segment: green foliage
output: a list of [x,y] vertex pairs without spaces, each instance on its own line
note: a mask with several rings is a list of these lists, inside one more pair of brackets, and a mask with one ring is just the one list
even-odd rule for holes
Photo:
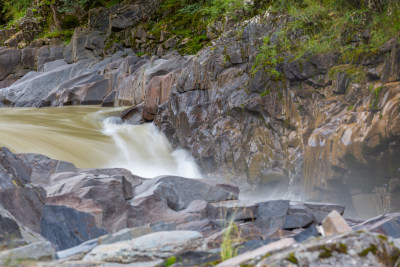
[[165,266],[167,267],[171,266],[176,263],[176,259],[177,260],[175,256],[173,256],[169,258],[166,260]]
[[234,248],[234,243],[238,242],[239,239],[240,241],[240,234],[237,225],[233,222],[233,218],[229,224],[224,233],[223,234],[221,246],[220,245],[220,250],[221,260],[224,261],[236,256],[238,252],[238,248]]
[[[284,53],[292,55],[293,60],[307,55],[335,51],[342,52],[342,63],[354,63],[364,55],[376,52],[378,47],[392,37],[400,34],[400,10],[398,0],[389,1],[384,4],[377,4],[372,11],[372,6],[368,4],[375,1],[354,0],[350,1],[318,0],[276,0],[271,2],[270,10],[276,12],[283,12],[289,14],[292,19],[277,32],[277,42],[270,43],[270,36],[265,37],[264,44],[260,49],[260,54],[256,61],[255,68],[268,67],[274,69],[279,62],[279,57]],[[362,31],[369,31],[369,38],[361,38]],[[288,37],[300,35],[304,36],[302,38]]]
[[67,15],[61,20],[60,25],[62,29],[72,29],[79,26],[80,24],[79,18],[77,16],[71,15]]

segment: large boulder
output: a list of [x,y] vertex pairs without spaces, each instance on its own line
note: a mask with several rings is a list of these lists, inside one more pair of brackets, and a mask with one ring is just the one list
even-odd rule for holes
[[107,233],[105,229],[97,227],[97,218],[91,214],[79,211],[65,206],[53,205],[45,205],[41,222],[41,231],[43,236],[54,244],[56,250],[64,250],[78,245],[85,241],[101,236]]

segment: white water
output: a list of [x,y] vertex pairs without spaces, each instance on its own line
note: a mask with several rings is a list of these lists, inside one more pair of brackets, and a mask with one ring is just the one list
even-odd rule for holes
[[191,178],[200,178],[201,174],[194,160],[188,152],[181,149],[173,150],[167,139],[153,124],[135,125],[123,124],[121,120],[115,116],[122,108],[107,108],[76,106],[74,107],[48,108],[43,109],[25,108],[0,109],[0,146],[5,146],[18,153],[40,153],[55,159],[69,161],[81,168],[126,168],[136,175],[143,177],[150,178],[162,175],[176,175]]

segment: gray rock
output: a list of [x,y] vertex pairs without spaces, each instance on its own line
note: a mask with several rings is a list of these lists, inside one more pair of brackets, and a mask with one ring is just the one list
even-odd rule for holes
[[[71,40],[64,52],[64,58],[66,62],[71,63],[76,62],[80,60],[87,59],[93,59],[95,56],[92,49],[87,49],[86,46],[88,38],[89,35],[93,34],[90,29],[78,28],[76,28],[73,35]],[[91,46],[93,42],[89,41],[88,46],[92,47]]]
[[193,200],[204,200],[208,202],[215,202],[234,199],[237,199],[238,196],[215,186],[202,182],[202,180],[190,179],[180,177],[168,176],[161,176],[163,177],[154,178],[143,183],[143,184],[135,188],[135,197],[132,201],[132,203],[142,198],[152,195],[164,201],[172,210],[179,211],[185,209]]
[[100,237],[98,240],[98,244],[103,244],[101,245],[110,244],[117,243],[117,242],[129,240],[142,236],[149,234],[153,232],[152,228],[151,228],[147,226],[145,227],[141,227],[124,229],[115,233]]
[[283,227],[283,229],[291,229],[302,228],[306,227],[312,223],[313,221],[313,219],[311,215],[304,213],[300,213],[298,214],[288,215],[285,217],[285,221]]
[[24,246],[13,249],[0,252],[0,260],[3,264],[10,263],[12,264],[20,260],[52,260],[55,256],[55,252],[53,247],[51,243],[47,241],[38,242],[34,243]]
[[45,73],[35,73],[29,74],[29,77],[24,78],[15,83],[11,86],[6,88],[0,89],[0,98],[6,99],[12,106],[35,106],[42,102],[53,89],[68,80],[76,76],[80,72],[88,67],[91,61],[84,61],[86,60],[73,64],[65,65]]
[[21,57],[21,50],[17,49],[7,48],[1,47],[0,50],[0,80],[1,80],[5,79],[8,75],[14,72],[20,63]]
[[107,233],[106,230],[99,227],[94,216],[65,206],[45,205],[43,212],[43,216],[40,224],[42,235],[54,244],[56,250],[64,250],[78,245],[86,241],[103,235]]
[[116,262],[120,263],[143,262],[166,258],[181,252],[198,249],[202,244],[203,238],[201,234],[191,231],[171,231],[169,232],[160,232],[154,233],[137,238],[130,241],[124,241],[108,245],[101,245],[95,248],[82,259],[88,261],[93,261]]
[[211,219],[243,220],[247,219],[251,220],[255,220],[258,216],[258,210],[259,202],[244,202],[239,200],[237,201],[228,201],[213,203],[209,203],[207,206],[207,217]]
[[304,242],[300,245],[296,245],[273,254],[260,260],[254,259],[242,264],[254,266],[287,266],[291,264],[295,261],[297,265],[302,266],[364,266],[380,266],[384,261],[384,265],[391,266],[398,260],[399,250],[392,245],[386,240],[370,233],[366,232],[354,232],[321,239]]
[[82,259],[84,255],[98,245],[98,240],[97,238],[85,242],[77,246],[75,246],[71,248],[56,252],[57,258],[60,259],[67,258],[75,255],[82,254]]

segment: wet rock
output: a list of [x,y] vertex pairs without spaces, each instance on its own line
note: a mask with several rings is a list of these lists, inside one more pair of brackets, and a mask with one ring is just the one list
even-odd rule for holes
[[324,231],[324,235],[328,235],[327,236],[336,234],[340,234],[352,231],[352,230],[348,225],[346,222],[336,210],[335,210],[328,214],[328,215],[323,221],[322,223],[322,227]]
[[170,232],[160,232],[154,233],[137,238],[130,241],[124,241],[112,244],[113,245],[101,245],[95,248],[84,257],[83,260],[90,261],[99,261],[125,263],[150,261],[159,259],[163,259],[182,252],[190,250],[195,250],[202,245],[203,238],[199,233],[191,231],[172,231]]

